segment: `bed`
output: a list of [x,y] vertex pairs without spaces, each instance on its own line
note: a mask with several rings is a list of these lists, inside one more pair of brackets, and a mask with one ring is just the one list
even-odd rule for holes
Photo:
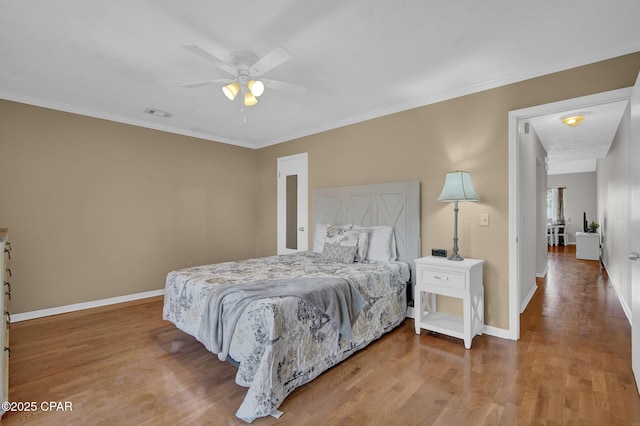
[[197,339],[220,358],[237,364],[236,384],[249,388],[235,416],[248,422],[263,416],[279,416],[278,407],[291,392],[398,326],[406,318],[407,298],[407,283],[414,281],[413,260],[419,257],[419,181],[313,189],[314,244],[313,251],[193,267],[169,272],[166,283],[163,317]]

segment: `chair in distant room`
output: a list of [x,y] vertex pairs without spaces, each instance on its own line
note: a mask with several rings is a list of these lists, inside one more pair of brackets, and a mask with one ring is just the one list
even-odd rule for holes
[[566,225],[560,225],[556,227],[554,237],[554,245],[559,246],[565,246],[567,242],[568,235],[566,232]]
[[568,244],[568,235],[569,237],[568,229],[571,218],[570,218],[563,224],[556,225],[554,239],[555,245],[560,246],[558,245],[567,246]]

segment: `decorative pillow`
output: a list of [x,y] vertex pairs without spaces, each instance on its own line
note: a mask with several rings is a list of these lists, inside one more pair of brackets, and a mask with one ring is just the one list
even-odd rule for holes
[[[356,253],[355,262],[365,262],[367,256],[369,243],[370,234],[369,230],[359,230],[360,234],[358,237],[358,249]],[[353,233],[356,230],[352,230]]]
[[394,232],[394,228],[391,226],[375,226],[365,227],[354,225],[352,230],[368,230],[370,234],[368,241],[366,260],[375,261],[394,261],[397,257],[396,242]]
[[338,243],[329,243],[325,241],[325,243],[323,247],[322,258],[332,262],[336,262],[348,264],[353,263],[357,250],[357,246],[345,246]]
[[368,246],[368,232],[363,230],[355,231],[350,230],[335,226],[327,226],[327,234],[325,239],[322,253],[324,258],[328,260],[346,263],[360,262],[364,260],[366,255],[366,250]]
[[327,226],[334,226],[345,229],[349,230],[352,228],[352,224],[342,225],[332,225],[320,223],[316,223],[314,231],[313,251],[318,253],[322,253],[325,240],[327,233]]

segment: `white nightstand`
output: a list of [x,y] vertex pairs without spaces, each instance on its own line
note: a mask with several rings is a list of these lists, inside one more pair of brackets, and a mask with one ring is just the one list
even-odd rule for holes
[[[415,330],[418,335],[421,329],[425,329],[463,339],[465,348],[470,349],[473,337],[482,334],[484,326],[484,302],[483,269],[484,260],[474,259],[465,259],[461,261],[451,261],[446,258],[429,256],[416,260],[415,315]],[[436,295],[443,295],[463,299],[463,318],[437,312]]]

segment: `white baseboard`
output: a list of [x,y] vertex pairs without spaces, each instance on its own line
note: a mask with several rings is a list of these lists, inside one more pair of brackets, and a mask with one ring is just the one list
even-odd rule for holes
[[407,309],[407,318],[415,319],[414,318],[414,307],[410,306],[408,306]]
[[632,325],[632,310],[630,306],[625,302],[625,299],[621,291],[619,286],[615,283],[614,279],[608,274],[607,267],[602,257],[600,259],[600,263],[607,273],[609,282],[614,289],[617,297],[625,314],[630,325]]
[[534,281],[534,283],[530,289],[529,293],[526,295],[521,304],[520,310],[520,314],[522,314],[528,305],[534,294],[537,289],[537,285]]
[[540,273],[536,273],[536,277],[539,278],[544,278],[546,275],[548,271],[548,264],[546,264],[542,272]]
[[156,290],[116,297],[92,301],[57,307],[22,313],[11,315],[11,322],[18,322],[38,318],[66,313],[93,308],[126,302],[136,300],[157,296],[160,296],[164,294],[164,289]]
[[[485,334],[505,339],[509,339],[509,330],[502,329],[492,326],[484,325],[483,334]],[[414,319],[414,307],[409,306],[407,309],[407,318]]]
[[630,325],[632,325],[632,311],[628,304],[626,303],[622,293],[621,292],[619,288],[613,281],[611,277],[609,275],[609,281],[616,293],[616,295],[626,316],[628,320]]
[[511,339],[509,332],[509,330],[486,325],[484,327],[484,334],[490,335],[496,337],[502,338],[507,340]]

